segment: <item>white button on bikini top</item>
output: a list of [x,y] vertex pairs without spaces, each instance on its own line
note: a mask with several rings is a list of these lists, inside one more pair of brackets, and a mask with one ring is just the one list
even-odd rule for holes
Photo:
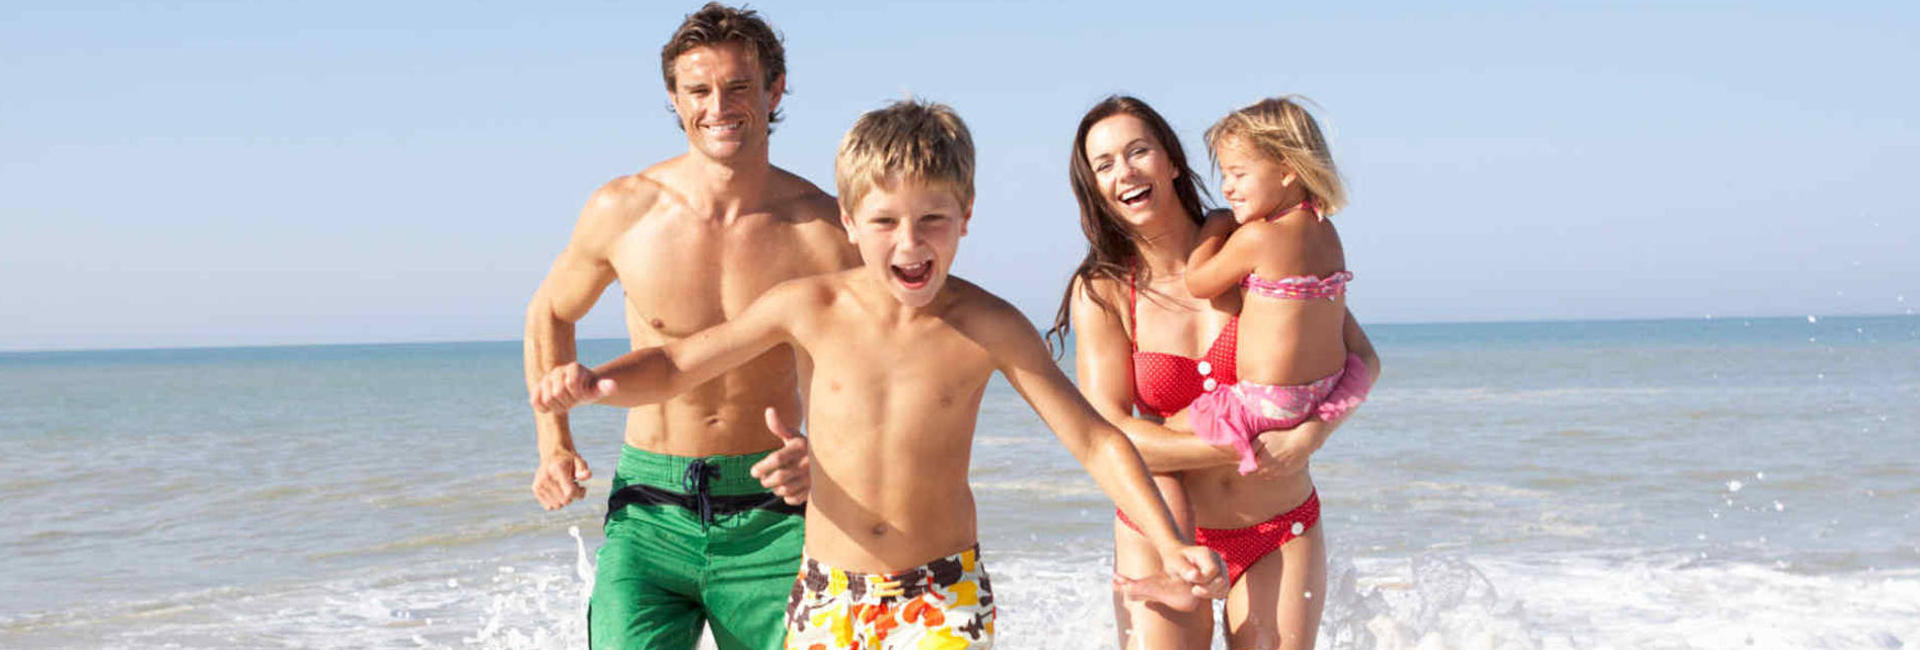
[[1210,362],[1203,360],[1198,363],[1196,368],[1198,373],[1203,376],[1210,375],[1212,368]]
[[1207,391],[1211,391],[1215,390],[1219,383],[1214,378],[1208,377],[1203,381],[1203,389]]

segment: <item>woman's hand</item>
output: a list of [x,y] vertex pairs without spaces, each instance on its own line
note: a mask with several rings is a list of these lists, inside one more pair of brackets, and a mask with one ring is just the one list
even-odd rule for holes
[[1260,480],[1271,480],[1293,475],[1306,470],[1311,455],[1318,450],[1336,425],[1317,419],[1312,419],[1292,429],[1264,431],[1256,436],[1253,446],[1257,468],[1247,476]]

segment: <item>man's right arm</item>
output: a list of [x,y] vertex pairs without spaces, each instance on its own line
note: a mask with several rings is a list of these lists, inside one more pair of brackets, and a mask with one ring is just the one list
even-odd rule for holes
[[[617,179],[598,190],[583,210],[567,246],[558,257],[529,304],[523,341],[525,382],[530,392],[550,370],[576,361],[575,323],[585,316],[616,275],[606,252],[608,243],[614,240],[634,207],[633,190],[623,188]],[[532,487],[538,501],[548,510],[560,508],[584,496],[586,490],[578,483],[592,476],[588,466],[575,450],[566,413],[535,412],[539,461]]]

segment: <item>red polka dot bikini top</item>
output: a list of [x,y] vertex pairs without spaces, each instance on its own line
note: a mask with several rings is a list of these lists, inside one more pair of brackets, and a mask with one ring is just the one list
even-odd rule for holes
[[1134,278],[1129,276],[1130,316],[1129,340],[1132,356],[1136,406],[1142,412],[1164,418],[1183,409],[1200,396],[1218,386],[1229,385],[1237,381],[1236,368],[1237,315],[1230,319],[1201,358],[1191,358],[1174,354],[1138,350],[1137,340],[1137,289]]

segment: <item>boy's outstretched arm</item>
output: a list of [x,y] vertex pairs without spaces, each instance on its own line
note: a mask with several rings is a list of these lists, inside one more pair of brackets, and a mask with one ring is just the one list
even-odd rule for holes
[[708,381],[759,356],[779,344],[792,342],[788,324],[797,316],[808,313],[817,294],[812,284],[805,279],[786,282],[767,291],[737,317],[667,345],[633,351],[591,370],[576,363],[555,368],[539,384],[530,387],[533,407],[544,412],[562,412],[585,402],[627,407],[660,402]]
[[1135,448],[1125,435],[1108,423],[1074,388],[1049,355],[1041,337],[1018,310],[996,299],[983,318],[980,343],[994,355],[996,365],[1100,486],[1157,547],[1166,573],[1186,581],[1196,597],[1225,598],[1228,586],[1222,561],[1211,550],[1192,544],[1180,532]]

